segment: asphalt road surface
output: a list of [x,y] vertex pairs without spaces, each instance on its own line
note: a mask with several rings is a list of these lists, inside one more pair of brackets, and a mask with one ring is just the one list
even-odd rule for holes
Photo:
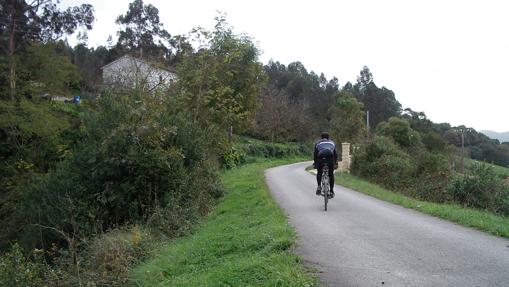
[[307,162],[273,168],[266,171],[266,179],[273,196],[286,213],[292,226],[296,228],[298,235],[297,253],[310,265],[317,268],[320,281],[327,286],[502,286],[509,287],[509,240],[500,238],[376,199],[337,185],[335,187],[336,197],[329,201],[328,212],[323,210],[323,198],[315,195],[316,183],[315,176],[303,170],[311,163]]

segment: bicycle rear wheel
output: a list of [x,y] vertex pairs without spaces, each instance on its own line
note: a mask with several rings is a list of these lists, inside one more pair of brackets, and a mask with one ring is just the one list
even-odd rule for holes
[[324,198],[324,211],[327,211],[327,208],[329,196],[329,190],[330,188],[329,183],[328,168],[326,165],[323,169],[322,181],[321,183],[323,196]]

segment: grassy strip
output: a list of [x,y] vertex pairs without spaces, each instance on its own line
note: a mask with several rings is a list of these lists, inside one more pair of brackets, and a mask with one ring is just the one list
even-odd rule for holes
[[139,266],[132,272],[131,277],[137,286],[317,286],[317,281],[308,274],[300,262],[300,258],[288,251],[295,242],[295,232],[288,224],[284,214],[272,199],[264,181],[264,170],[270,167],[297,161],[286,159],[285,160],[265,161],[251,164],[225,172],[222,178],[227,194],[212,213],[198,226],[195,233],[160,248],[155,252],[155,258]]
[[387,190],[375,184],[370,183],[350,174],[343,173],[336,176],[336,184],[338,184],[374,197],[428,214],[455,222],[465,226],[472,227],[499,236],[509,238],[509,218],[496,215],[492,213],[471,208],[467,208],[457,204],[434,203],[430,202],[422,201],[407,197],[401,194]]

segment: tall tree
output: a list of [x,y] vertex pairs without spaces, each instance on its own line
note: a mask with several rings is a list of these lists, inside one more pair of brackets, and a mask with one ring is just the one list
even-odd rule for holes
[[447,142],[441,135],[439,126],[436,127],[432,121],[428,119],[424,112],[417,112],[407,107],[402,114],[402,118],[407,120],[409,123],[411,128],[416,131],[419,132],[422,138],[422,141],[428,150],[435,152],[446,152],[448,146]]
[[115,50],[103,46],[99,46],[95,48],[89,48],[84,44],[77,44],[72,51],[72,63],[78,67],[81,77],[80,90],[97,91],[97,88],[102,81],[102,74],[100,68],[116,59],[117,55],[114,54]]
[[[288,95],[291,105],[303,105],[307,108],[303,110],[313,123],[313,130],[310,130],[310,134],[318,134],[320,130],[327,130],[330,118],[329,109],[334,103],[335,96],[339,90],[338,79],[334,78],[328,81],[322,73],[319,77],[315,72],[308,72],[302,63],[298,62],[290,63],[287,67],[281,63],[271,61],[264,67],[269,79],[268,85],[275,87],[283,91]],[[303,138],[299,136],[296,138]]]
[[168,31],[164,29],[163,25],[160,21],[159,14],[159,10],[151,4],[145,5],[142,0],[136,0],[129,4],[129,8],[125,15],[121,15],[116,19],[116,23],[123,26],[122,30],[118,31],[118,37],[117,47],[127,49],[127,51],[133,53],[137,51],[140,58],[146,56],[158,58],[168,58],[171,51],[169,48],[171,37]]
[[2,20],[0,22],[0,46],[4,55],[6,56],[8,64],[8,77],[10,98],[14,99],[16,95],[16,57],[18,52],[23,50],[31,41],[53,41],[67,34],[73,34],[80,26],[91,30],[94,19],[92,6],[88,4],[83,4],[80,6],[70,7],[63,11],[59,10],[56,5],[57,1],[51,0],[0,0],[0,16]]
[[361,69],[360,74],[357,78],[357,81],[359,85],[359,88],[361,92],[370,84],[373,82],[373,76],[371,72],[367,66],[364,66],[362,70]]
[[273,86],[267,85],[263,90],[259,97],[260,107],[256,110],[254,118],[254,124],[250,133],[259,138],[267,139],[273,142],[283,142],[296,141],[303,142],[313,136],[313,132],[316,131],[316,123],[311,119],[307,105],[302,102],[291,101],[285,91]]
[[33,95],[48,93],[53,95],[58,94],[64,94],[69,93],[70,89],[79,85],[80,77],[79,71],[76,65],[72,64],[70,55],[66,53],[65,48],[69,48],[63,40],[58,42],[38,43],[34,43],[27,47],[25,56],[19,63],[19,81],[18,90],[19,94],[25,95],[29,97]]
[[213,32],[204,33],[211,36],[206,44],[192,56],[185,59],[177,68],[177,74],[179,78],[177,85],[177,97],[184,109],[189,111],[196,121],[208,127],[212,123],[221,128],[233,127],[240,128],[245,128],[249,118],[256,106],[256,98],[259,94],[264,83],[265,77],[263,73],[262,66],[258,61],[259,51],[249,37],[234,34],[231,27],[226,22],[224,16],[215,17],[217,22]]
[[400,116],[401,110],[401,105],[397,100],[393,91],[384,87],[378,88],[374,82],[373,76],[368,67],[364,66],[360,73],[356,83],[353,87],[353,91],[357,99],[363,103],[366,111],[369,111],[370,121],[370,126],[375,126],[382,121],[386,121],[391,117],[396,117]]
[[363,105],[356,99],[350,91],[346,90],[342,90],[337,94],[335,103],[331,108],[330,112],[331,116],[330,127],[330,131],[333,138],[339,142],[343,142],[358,143],[360,140],[365,129]]

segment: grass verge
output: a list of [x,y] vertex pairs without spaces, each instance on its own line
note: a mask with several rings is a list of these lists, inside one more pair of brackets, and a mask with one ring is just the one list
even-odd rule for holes
[[300,262],[300,258],[289,251],[295,241],[295,232],[288,224],[285,215],[272,199],[264,181],[264,170],[270,167],[297,161],[301,159],[286,159],[258,162],[227,171],[221,177],[227,193],[214,211],[196,228],[194,234],[179,239],[156,250],[153,259],[138,266],[130,275],[136,286],[317,286],[317,280],[311,277]]
[[419,211],[428,214],[455,222],[465,226],[472,227],[499,236],[509,238],[509,218],[496,215],[492,213],[471,208],[467,208],[457,204],[435,203],[417,200],[395,192],[390,191],[375,184],[370,183],[353,175],[342,173],[335,176],[336,180],[335,183],[377,198],[386,201]]

